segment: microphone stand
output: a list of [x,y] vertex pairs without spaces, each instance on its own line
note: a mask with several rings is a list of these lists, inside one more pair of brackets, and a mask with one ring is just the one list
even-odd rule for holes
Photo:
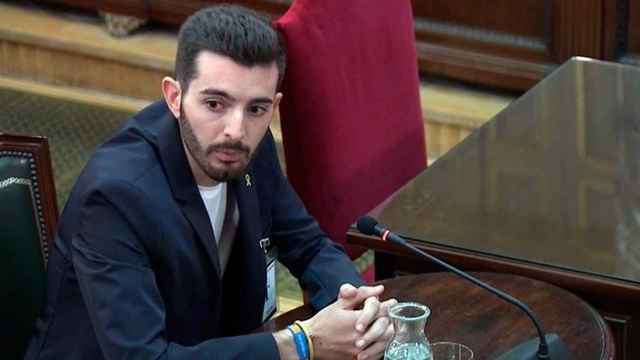
[[512,296],[484,282],[461,270],[421,250],[409,243],[402,237],[384,228],[380,227],[375,219],[366,216],[359,219],[357,225],[358,230],[366,235],[379,235],[383,240],[387,240],[407,248],[449,271],[492,293],[498,297],[516,306],[526,313],[533,323],[538,334],[538,338],[531,339],[513,348],[509,351],[495,360],[565,360],[572,359],[571,355],[566,347],[558,335],[554,333],[545,335],[540,325],[538,318],[528,306]]

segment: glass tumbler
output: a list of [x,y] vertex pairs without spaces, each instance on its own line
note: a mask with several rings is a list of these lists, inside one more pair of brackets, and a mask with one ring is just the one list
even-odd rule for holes
[[445,342],[435,342],[431,344],[431,348],[433,357],[433,360],[473,360],[474,356],[473,352],[470,348],[463,344],[452,342]]

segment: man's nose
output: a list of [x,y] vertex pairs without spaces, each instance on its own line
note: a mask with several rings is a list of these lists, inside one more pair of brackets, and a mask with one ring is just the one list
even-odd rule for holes
[[230,112],[226,122],[224,131],[225,133],[225,137],[236,140],[241,140],[244,136],[244,117],[245,115],[243,109],[235,109],[231,112]]

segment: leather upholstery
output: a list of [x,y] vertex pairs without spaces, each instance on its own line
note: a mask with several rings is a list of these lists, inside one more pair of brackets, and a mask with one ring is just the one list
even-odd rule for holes
[[[3,358],[12,359],[21,359],[33,330],[35,320],[39,313],[44,302],[46,273],[46,261],[48,250],[48,240],[57,216],[54,194],[47,193],[53,188],[47,141],[43,138],[0,134],[0,301],[2,302],[0,336],[4,339]],[[53,209],[53,214],[49,213],[49,209]]]

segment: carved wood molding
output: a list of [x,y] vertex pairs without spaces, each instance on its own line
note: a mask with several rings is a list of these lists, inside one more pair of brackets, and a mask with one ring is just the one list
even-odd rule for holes
[[543,41],[537,38],[490,30],[446,22],[423,19],[415,19],[415,31],[418,38],[423,37],[428,39],[429,33],[456,38],[462,38],[471,41],[477,41],[504,46],[527,49],[533,52],[543,52],[547,51],[547,44]]
[[462,78],[467,81],[516,90],[528,89],[556,67],[550,63],[539,63],[506,57],[494,56],[489,54],[444,46],[434,45],[424,42],[417,42],[417,49],[419,66],[422,71],[452,77]]

